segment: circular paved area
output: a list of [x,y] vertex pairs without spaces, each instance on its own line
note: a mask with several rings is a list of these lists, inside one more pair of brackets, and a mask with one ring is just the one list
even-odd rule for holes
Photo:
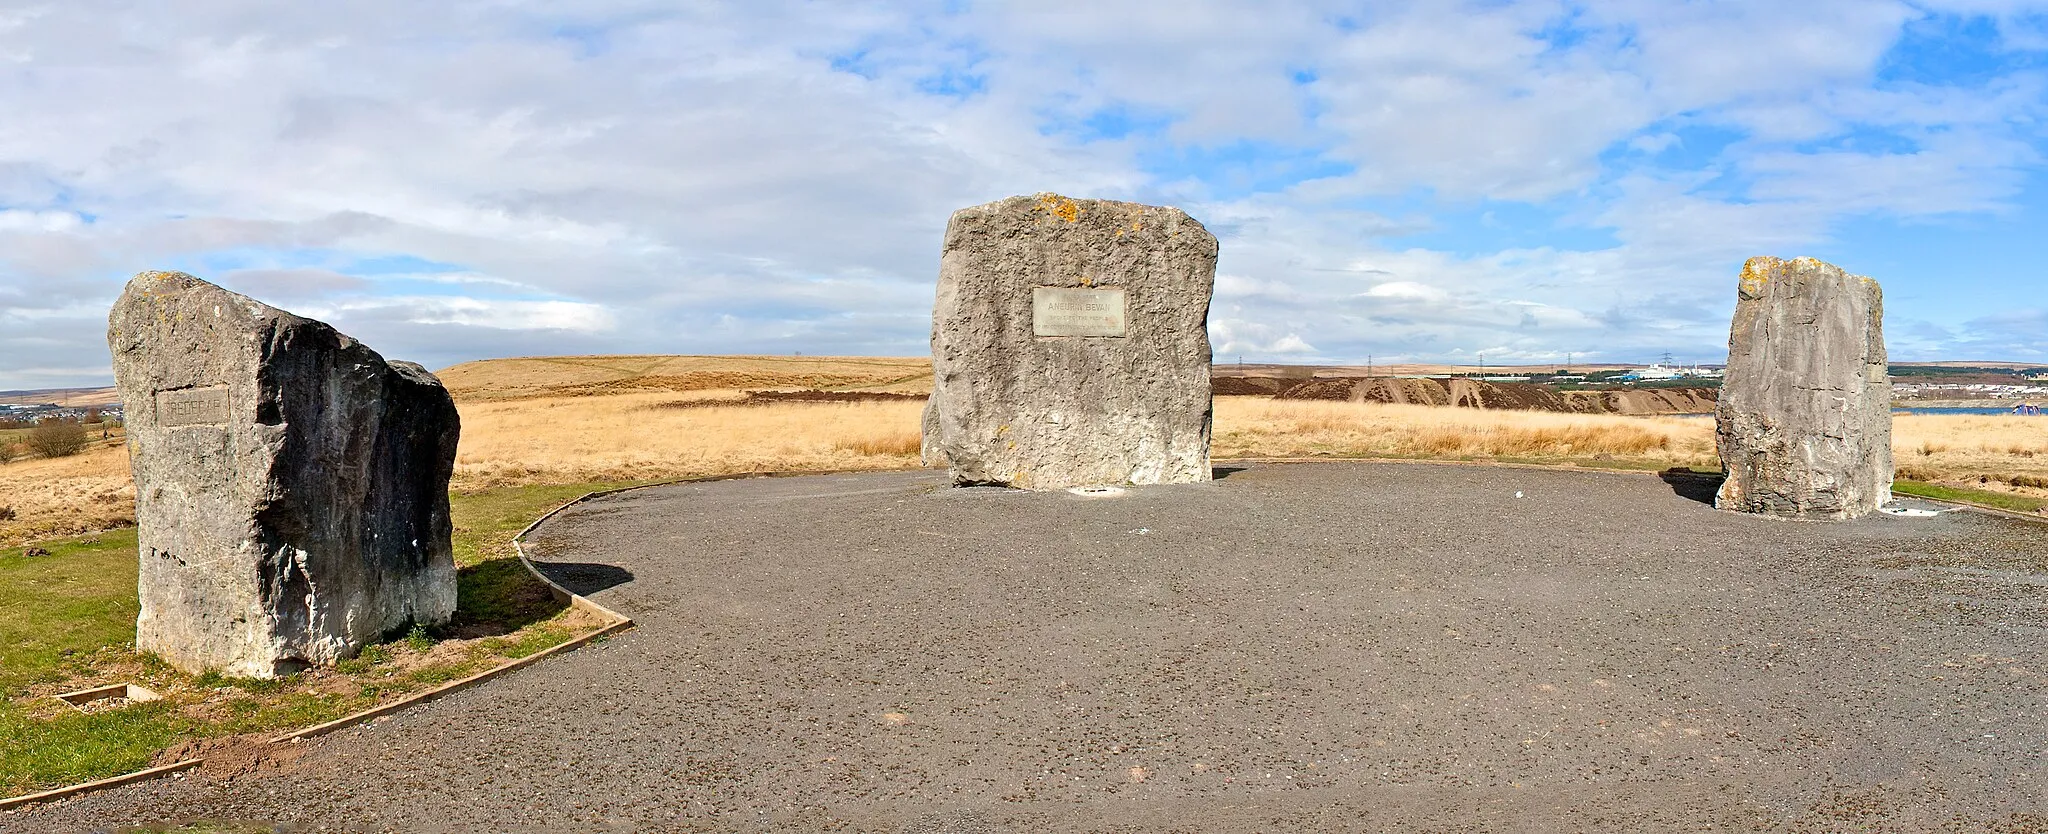
[[288,765],[229,781],[157,781],[0,818],[0,831],[72,831],[192,816],[287,821],[309,830],[428,832],[539,831],[1304,831],[2041,830],[2047,815],[2048,526],[1970,513],[1821,525],[1722,515],[1651,477],[1474,467],[1332,463],[1248,466],[1211,485],[1137,488],[1118,498],[939,488],[930,472],[764,479],[663,487],[587,502],[537,531],[540,556],[640,622],[638,630],[373,725],[319,739]]

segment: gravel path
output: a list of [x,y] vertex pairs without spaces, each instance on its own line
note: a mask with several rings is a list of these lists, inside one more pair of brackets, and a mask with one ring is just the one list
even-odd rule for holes
[[929,472],[767,479],[663,487],[590,502],[547,524],[535,536],[542,557],[641,624],[637,630],[393,718],[311,742],[294,760],[234,780],[175,779],[115,790],[0,818],[0,832],[68,832],[195,817],[289,822],[302,832],[757,831],[987,832],[1116,831],[2039,831],[2047,828],[2048,526],[1970,513],[1825,525],[1720,514],[1651,477],[1480,467],[1331,463],[1250,465],[1211,485],[1139,488],[1115,499],[939,487]]

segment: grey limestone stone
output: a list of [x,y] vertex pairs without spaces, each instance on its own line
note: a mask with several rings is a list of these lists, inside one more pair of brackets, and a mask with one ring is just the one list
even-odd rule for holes
[[350,657],[362,646],[407,625],[448,621],[457,601],[447,489],[460,428],[451,396],[433,375],[416,364],[390,361],[323,323],[276,309],[182,273],[143,272],[131,280],[110,314],[109,341],[126,420],[137,499],[141,607],[136,644],[187,670],[218,669],[237,675],[266,677]]
[[1891,445],[1891,394],[1882,324],[1882,292],[1877,282],[1812,258],[1785,260],[1759,256],[1744,264],[1731,331],[1727,372],[1717,406],[1717,444],[1726,475],[1715,505],[1729,510],[1795,519],[1838,520],[1868,515],[1888,500],[1894,473]]
[[1008,199],[956,211],[946,228],[931,337],[936,382],[925,419],[927,463],[948,462],[955,483],[1051,489],[1088,485],[1181,483],[1210,480],[1211,353],[1206,324],[1219,245],[1202,225],[1179,209],[1042,194]]

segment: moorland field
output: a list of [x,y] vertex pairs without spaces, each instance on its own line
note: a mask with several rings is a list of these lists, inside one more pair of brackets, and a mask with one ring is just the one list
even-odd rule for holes
[[[930,364],[924,359],[859,357],[607,356],[504,359],[467,363],[440,372],[462,410],[463,430],[453,489],[459,494],[512,486],[653,480],[762,471],[816,471],[902,468],[918,466],[920,399],[842,402],[748,401],[746,391],[793,390],[919,394],[930,390]],[[1220,460],[1236,457],[1376,457],[1492,461],[1650,470],[1717,467],[1710,417],[1635,417],[1321,401],[1293,401],[1248,396],[1217,398],[1213,455]],[[2023,507],[2048,496],[2048,420],[1992,415],[1900,415],[1895,422],[1895,453],[1901,479],[2010,496]],[[117,527],[132,517],[133,490],[119,436],[74,457],[0,464],[0,487],[14,518],[0,520],[0,546]]]
[[[892,358],[607,356],[512,359],[463,364],[440,372],[462,411],[463,432],[452,489],[460,599],[457,623],[395,638],[332,670],[319,670],[282,682],[236,681],[180,674],[132,648],[136,603],[132,484],[119,428],[94,426],[83,454],[47,459],[20,456],[0,465],[0,690],[0,735],[16,740],[0,748],[0,796],[108,776],[214,745],[259,742],[264,734],[332,718],[561,642],[593,627],[553,601],[519,566],[506,539],[534,517],[587,490],[670,479],[743,473],[899,469],[919,466],[921,409],[931,381],[928,361]],[[1215,403],[1214,457],[1433,459],[1650,471],[1716,467],[1712,418],[1564,413],[1222,395]],[[2038,513],[2048,502],[2048,418],[1911,415],[1894,423],[1902,490]],[[162,702],[83,715],[55,703],[50,694],[119,680],[141,681],[167,696]]]

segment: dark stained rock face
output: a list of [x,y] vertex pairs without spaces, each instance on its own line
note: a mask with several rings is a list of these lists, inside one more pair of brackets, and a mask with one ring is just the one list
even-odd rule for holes
[[1891,395],[1882,325],[1882,294],[1877,282],[1809,257],[1789,261],[1760,256],[1745,263],[1730,337],[1728,366],[1717,409],[1717,442],[1726,477],[1715,502],[1722,509],[1796,519],[1837,520],[1865,516],[1889,500],[1894,472],[1891,445]]
[[1218,252],[1216,238],[1179,209],[1042,194],[962,209],[947,224],[931,338],[936,383],[925,418],[925,459],[950,463],[954,483],[1052,489],[1089,485],[1182,483],[1210,480],[1211,352],[1206,325]]
[[109,341],[126,420],[135,483],[141,566],[137,645],[186,670],[217,669],[236,675],[266,677],[343,659],[384,635],[410,625],[446,622],[456,605],[448,493],[460,423],[451,397],[435,377],[417,364],[390,361],[323,323],[276,309],[182,273],[144,272],[133,278],[110,314]]

